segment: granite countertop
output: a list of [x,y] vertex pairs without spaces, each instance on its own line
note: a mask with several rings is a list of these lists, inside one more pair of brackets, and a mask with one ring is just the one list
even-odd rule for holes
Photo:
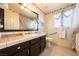
[[0,49],[8,47],[16,44],[21,43],[25,41],[32,40],[35,38],[40,37],[46,35],[45,33],[34,33],[30,34],[22,35],[10,36],[2,38],[0,38]]

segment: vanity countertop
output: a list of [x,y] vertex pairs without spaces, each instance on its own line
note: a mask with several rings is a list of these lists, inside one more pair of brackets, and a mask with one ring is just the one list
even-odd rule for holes
[[33,40],[35,38],[40,37],[46,35],[44,32],[39,32],[41,33],[34,33],[23,35],[19,35],[9,36],[2,38],[0,38],[0,49],[8,47],[16,44],[24,42],[29,40]]

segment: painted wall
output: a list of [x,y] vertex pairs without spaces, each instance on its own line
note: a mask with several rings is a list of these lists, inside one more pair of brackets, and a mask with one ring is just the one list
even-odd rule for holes
[[45,31],[47,34],[51,34],[57,32],[59,30],[55,28],[54,25],[54,14],[52,13],[45,15]]

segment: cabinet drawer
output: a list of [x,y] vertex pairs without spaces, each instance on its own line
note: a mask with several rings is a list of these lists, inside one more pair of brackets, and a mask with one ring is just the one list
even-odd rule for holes
[[38,43],[40,43],[40,38],[37,38],[30,41],[31,46],[32,45]]

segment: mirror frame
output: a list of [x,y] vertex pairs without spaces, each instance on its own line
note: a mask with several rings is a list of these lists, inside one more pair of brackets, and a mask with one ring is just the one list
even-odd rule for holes
[[[37,15],[37,29],[36,30],[32,29],[20,30],[14,29],[16,30],[5,30],[4,27],[5,29],[4,22],[4,8],[3,11],[3,27],[4,28],[0,29],[0,32],[14,32],[18,31],[16,32],[21,31],[38,31],[38,15],[39,17],[38,13],[35,12],[31,10],[31,12],[32,12]],[[2,9],[1,7],[0,9]]]

